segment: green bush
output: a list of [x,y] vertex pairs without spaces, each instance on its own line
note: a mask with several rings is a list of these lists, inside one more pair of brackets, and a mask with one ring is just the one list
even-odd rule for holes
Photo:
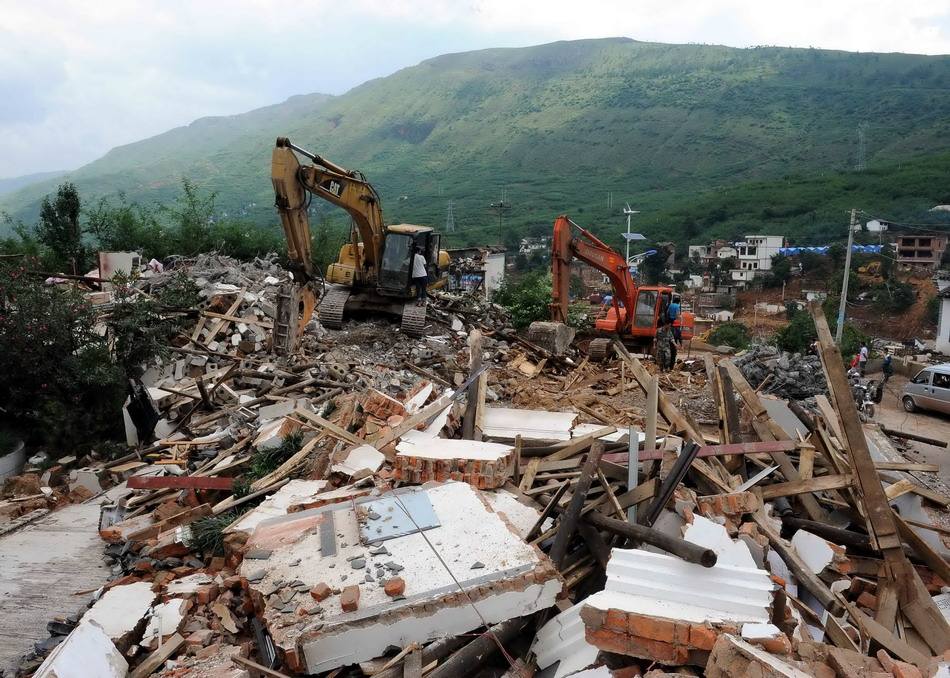
[[731,346],[737,349],[741,349],[747,347],[750,342],[750,336],[748,328],[742,323],[737,321],[729,321],[722,324],[713,329],[708,338],[708,342],[714,346],[725,345]]
[[883,313],[896,313],[903,312],[916,302],[916,291],[912,285],[902,282],[889,282],[875,286],[873,291],[875,308]]
[[551,301],[551,277],[547,272],[535,271],[524,275],[513,281],[507,278],[494,294],[492,300],[507,309],[516,328],[525,328],[533,322],[548,319],[550,315],[549,308]]
[[123,429],[121,409],[126,393],[124,373],[112,361],[106,338],[96,332],[96,314],[82,294],[73,288],[42,284],[41,279],[29,276],[24,266],[8,266],[0,269],[0,385],[0,410],[30,436],[28,442],[55,446],[54,455],[120,434]]
[[941,297],[935,296],[928,300],[926,306],[925,319],[929,324],[936,325],[938,324],[939,320],[941,301]]
[[[792,311],[788,324],[777,332],[774,337],[775,344],[784,351],[801,353],[806,352],[811,343],[817,339],[817,333],[814,322],[808,311]],[[846,322],[843,329],[840,348],[843,360],[847,364],[858,350],[863,342],[868,342],[870,338],[851,324]],[[828,322],[833,337],[836,330],[836,322]],[[830,305],[826,303],[823,310],[827,318],[831,310]]]

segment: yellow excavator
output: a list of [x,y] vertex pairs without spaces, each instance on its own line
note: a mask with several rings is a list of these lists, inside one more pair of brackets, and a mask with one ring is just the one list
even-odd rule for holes
[[[316,196],[347,211],[354,221],[349,241],[341,247],[338,260],[327,268],[324,279],[329,286],[317,306],[321,323],[328,328],[340,329],[345,314],[354,311],[375,311],[401,317],[402,332],[418,337],[424,328],[426,307],[413,304],[410,276],[414,249],[418,248],[426,259],[431,289],[443,286],[450,261],[448,253],[441,249],[441,236],[430,227],[405,224],[385,226],[379,194],[360,172],[349,170],[293,144],[286,137],[278,137],[272,156],[272,181],[275,193],[275,202],[287,240],[291,269],[298,287],[292,304],[299,308],[297,335],[309,319],[318,300],[314,284],[316,273],[312,260],[308,210],[312,197]],[[311,164],[301,165],[297,154],[310,160]]]

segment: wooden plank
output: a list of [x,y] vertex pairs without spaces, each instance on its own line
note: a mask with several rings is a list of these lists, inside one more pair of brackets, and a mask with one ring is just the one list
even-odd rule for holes
[[[870,534],[886,560],[885,576],[897,586],[901,611],[935,654],[939,655],[950,648],[950,626],[927,592],[919,576],[904,554],[901,537],[891,508],[870,455],[867,440],[855,406],[840,351],[833,341],[827,321],[819,304],[813,303],[808,306],[818,333],[819,352],[827,382],[839,414],[843,438],[842,443],[850,458],[852,467],[865,507]],[[886,641],[893,636],[884,628]]]
[[591,445],[593,441],[616,432],[618,430],[613,426],[605,426],[587,434],[579,437],[570,441],[553,453],[542,458],[547,462],[564,460],[578,454]]
[[329,434],[340,440],[357,446],[367,444],[366,441],[345,430],[331,422],[302,407],[296,407],[293,412],[295,416],[300,417],[318,426],[327,430]]
[[892,632],[861,611],[858,607],[839,595],[838,599],[847,611],[852,620],[864,633],[882,646],[889,652],[902,660],[913,664],[926,672],[931,659],[898,637]]
[[603,451],[603,444],[599,441],[594,441],[567,509],[561,517],[555,541],[548,556],[559,570],[567,552],[568,546],[580,516]]
[[308,457],[319,442],[323,439],[327,432],[322,432],[313,438],[302,446],[300,450],[293,455],[277,469],[266,476],[255,481],[251,484],[250,488],[252,492],[256,492],[273,485],[287,476],[301,463]]
[[208,311],[202,311],[201,316],[206,317],[224,320],[234,323],[241,323],[249,325],[261,326],[267,329],[272,329],[273,325],[272,321],[266,321],[255,318],[245,318],[232,315],[224,314]]
[[403,664],[403,678],[422,678],[422,651],[417,645],[406,657]]
[[131,476],[126,482],[129,489],[192,489],[215,490],[229,490],[233,488],[234,478],[211,476]]
[[[719,366],[725,368],[737,391],[752,415],[752,424],[761,440],[792,440],[785,432],[771,417],[759,398],[737,366],[730,360],[722,360]],[[771,452],[771,455],[788,482],[800,480],[798,472],[785,452]],[[800,496],[800,501],[811,519],[820,522],[827,522],[827,516],[814,497],[809,494]]]
[[185,640],[181,634],[175,633],[163,643],[129,674],[129,678],[144,678],[149,676],[160,668],[164,663],[168,659],[184,644]]
[[617,498],[612,489],[609,482],[600,468],[596,471],[598,479],[604,490],[613,509],[618,515],[620,520],[626,520],[626,515],[618,502]]
[[768,485],[761,488],[762,498],[767,501],[778,497],[782,497],[849,487],[853,482],[853,476],[845,474],[846,475],[828,475],[808,479]]
[[541,458],[535,457],[529,460],[528,464],[525,468],[519,486],[521,490],[526,492],[532,488],[541,463]]
[[[713,445],[706,445],[700,448],[697,457],[712,457],[761,454],[770,454],[777,452],[793,451],[800,445],[791,440],[773,441],[775,440]],[[645,450],[638,450],[638,461],[663,460],[663,450],[657,450],[652,454]],[[628,461],[629,452],[617,452],[603,455],[603,459],[613,463],[624,463]]]
[[659,478],[652,478],[641,483],[635,488],[617,496],[617,501],[622,508],[626,508],[649,500],[655,497],[659,487],[660,482]]
[[833,435],[840,441],[842,441],[842,433],[838,417],[827,396],[819,393],[815,398],[820,413],[830,428]]
[[813,477],[814,463],[816,450],[812,444],[802,443],[799,446],[799,463],[798,470],[801,480],[807,480]]
[[913,490],[914,484],[910,479],[903,479],[890,485],[884,490],[885,495],[889,501],[892,501],[899,497],[911,492]]
[[927,565],[932,570],[945,582],[950,582],[950,566],[944,558],[938,553],[909,525],[894,511],[894,518],[902,538]]
[[556,508],[559,502],[571,484],[569,481],[563,481],[537,519],[535,523],[524,538],[525,541],[530,541],[539,533],[546,519],[550,517]]
[[874,467],[878,470],[889,470],[909,472],[939,472],[939,466],[935,464],[906,462],[898,462],[874,461]]
[[210,504],[203,504],[196,507],[186,509],[168,518],[131,533],[126,538],[127,541],[140,541],[157,536],[162,531],[175,527],[188,524],[198,519],[212,514],[212,508]]
[[[479,394],[478,383],[477,379],[472,381],[466,392],[466,406],[463,414],[462,429],[462,439],[475,440],[476,418],[477,410],[479,406],[478,400]],[[469,376],[477,374],[482,367],[483,355],[482,334],[480,330],[473,329],[466,340],[469,350]]]

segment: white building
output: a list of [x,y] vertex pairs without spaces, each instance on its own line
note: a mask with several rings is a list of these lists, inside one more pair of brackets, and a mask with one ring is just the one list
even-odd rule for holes
[[937,332],[935,340],[935,349],[939,352],[945,354],[950,355],[950,286],[939,293],[940,303]]
[[778,254],[784,243],[784,236],[747,235],[744,241],[735,243],[734,245],[738,262],[738,267],[730,271],[731,279],[744,285],[763,275],[771,269],[772,257]]

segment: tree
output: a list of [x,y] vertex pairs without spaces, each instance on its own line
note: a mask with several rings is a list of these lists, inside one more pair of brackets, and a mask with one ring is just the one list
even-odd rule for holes
[[638,270],[645,284],[653,285],[658,284],[660,278],[666,267],[666,256],[662,253],[658,251],[644,259],[640,264]]
[[172,217],[178,238],[178,253],[191,255],[209,251],[213,248],[213,243],[211,227],[215,208],[216,192],[203,195],[195,183],[187,178],[182,178],[183,193],[177,197],[173,206],[165,206],[160,208]]
[[86,253],[82,243],[82,232],[79,220],[81,206],[79,193],[71,182],[64,182],[58,189],[53,199],[48,195],[43,198],[40,211],[40,219],[36,227],[37,237],[47,250],[47,265],[58,271],[68,271],[75,275],[85,271],[85,263]]
[[765,286],[770,287],[777,287],[787,282],[791,274],[791,261],[786,255],[777,254],[772,257],[772,264],[770,273],[765,280]]

